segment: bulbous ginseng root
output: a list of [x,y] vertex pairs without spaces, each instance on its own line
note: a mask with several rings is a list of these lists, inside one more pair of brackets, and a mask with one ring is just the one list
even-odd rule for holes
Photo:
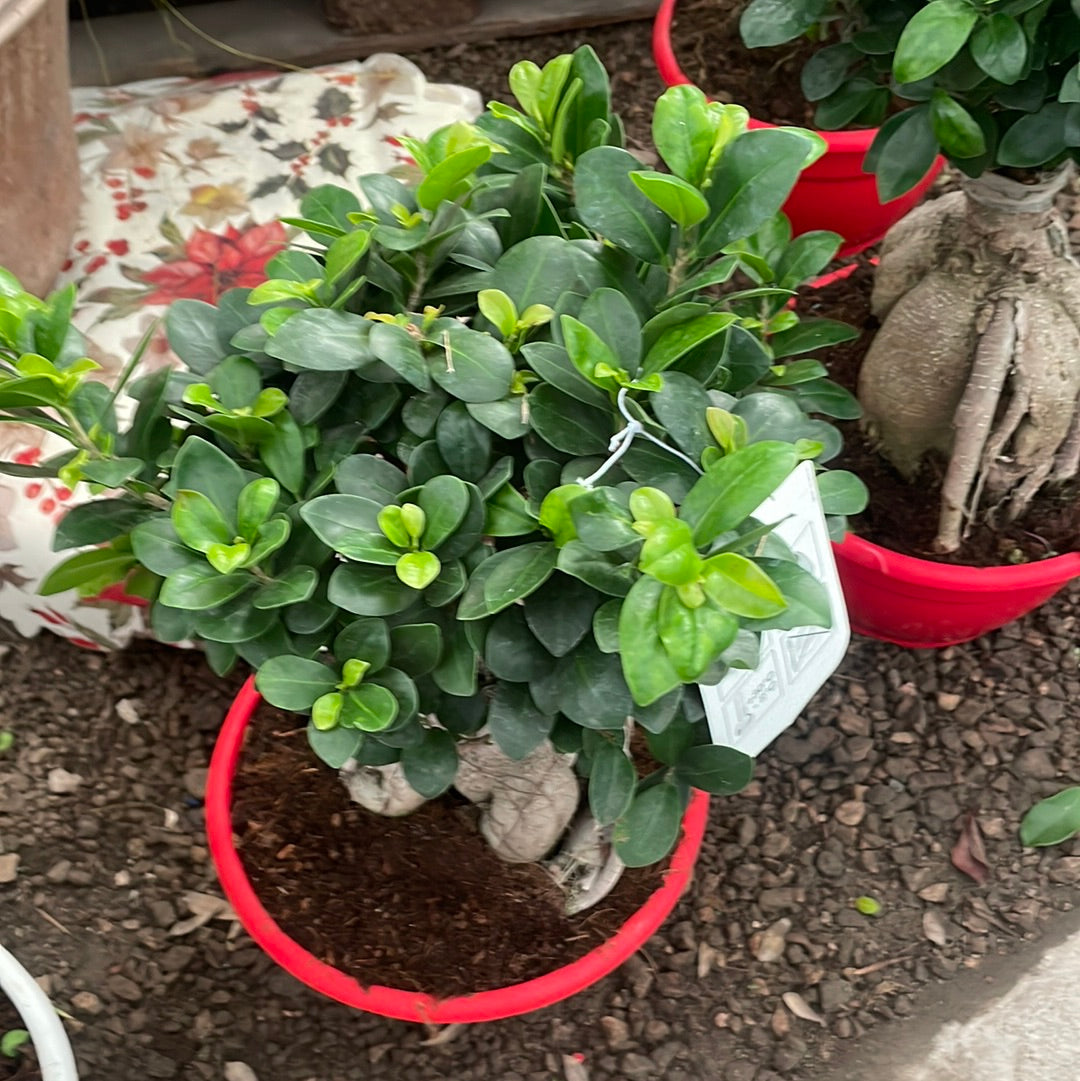
[[1037,185],[1026,185],[992,174],[919,208],[893,229],[884,243],[873,295],[874,313],[884,320],[864,361],[858,386],[865,426],[884,454],[905,476],[914,477],[925,454],[936,450],[948,457],[935,549],[955,552],[976,514],[1020,516],[1043,484],[1068,480],[1080,470],[1080,266],[1069,251],[1066,229],[1053,208],[1053,197],[1068,177],[1064,171]]

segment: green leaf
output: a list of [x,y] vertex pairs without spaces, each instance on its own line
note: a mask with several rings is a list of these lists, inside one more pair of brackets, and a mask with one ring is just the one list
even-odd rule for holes
[[416,189],[416,198],[419,205],[426,210],[435,211],[442,202],[456,199],[469,188],[468,180],[479,167],[491,157],[491,146],[482,144],[464,149],[450,155],[436,165],[424,178]]
[[302,431],[289,413],[283,411],[273,417],[274,434],[259,445],[260,458],[281,485],[293,495],[299,495],[305,480],[306,443]]
[[647,866],[660,860],[671,850],[679,836],[682,813],[682,806],[678,791],[672,783],[665,781],[636,793],[629,809],[615,824],[613,840],[616,854],[629,867]]
[[419,793],[427,799],[434,799],[448,789],[456,776],[458,761],[456,742],[453,736],[444,729],[424,729],[423,739],[419,744],[403,749],[400,761],[407,781]]
[[80,468],[82,474],[85,479],[102,484],[109,488],[116,488],[142,471],[144,464],[141,459],[124,457],[105,460],[91,461],[84,463]]
[[365,682],[344,692],[339,721],[342,726],[354,728],[366,732],[381,732],[392,725],[399,712],[399,703],[389,689],[372,682]]
[[[492,449],[492,440],[490,430],[472,416],[469,407],[463,402],[457,401],[446,406],[438,417],[435,429],[435,437],[438,448],[451,473],[466,480],[475,481],[485,474],[490,464]],[[470,408],[482,408],[496,403],[476,403]]]
[[212,545],[227,545],[231,543],[233,535],[223,515],[207,496],[199,491],[178,491],[171,510],[171,522],[178,537],[190,548],[205,553]]
[[557,566],[559,570],[580,580],[599,592],[617,597],[623,597],[628,593],[637,576],[636,569],[624,560],[604,554],[595,553],[580,541],[570,540],[558,550]]
[[241,573],[221,575],[211,566],[204,564],[200,566],[183,567],[168,575],[163,584],[159,596],[163,604],[172,607],[198,611],[219,607],[255,584],[251,574]]
[[374,355],[407,382],[424,393],[430,389],[431,379],[423,353],[418,342],[405,328],[394,324],[375,322],[369,333],[369,345]]
[[336,674],[324,664],[318,661],[287,655],[272,658],[263,663],[256,674],[256,689],[272,706],[296,712],[308,711],[318,698],[334,689],[337,682]]
[[358,753],[363,741],[363,734],[358,730],[339,726],[328,730],[320,730],[310,721],[307,728],[307,738],[309,745],[320,760],[333,769],[339,769]]
[[619,613],[618,632],[623,673],[635,703],[642,705],[649,705],[680,685],[682,681],[660,638],[658,626],[660,600],[666,588],[661,582],[649,577],[641,577],[630,589]]
[[560,236],[533,236],[520,241],[501,256],[492,272],[487,277],[491,286],[501,289],[511,298],[520,312],[535,304],[544,304],[554,308],[565,291],[587,295],[603,284],[601,270],[595,259],[583,249]]
[[[683,603],[675,589],[667,585],[659,598],[656,617],[656,632],[673,669],[681,682],[692,682],[701,678],[708,669],[734,640],[738,629],[738,621],[731,615],[707,603],[693,609]],[[622,641],[622,630],[620,622],[620,641]]]
[[614,653],[619,652],[618,623],[621,606],[621,601],[613,599],[603,603],[594,613],[592,621],[592,633],[599,649],[606,653]]
[[626,151],[610,146],[602,146],[587,151],[577,161],[574,174],[574,199],[578,213],[586,226],[643,261],[659,265],[667,261],[673,226],[667,215],[643,195],[630,175],[640,170],[642,164]]
[[771,618],[787,606],[777,586],[761,568],[745,557],[733,552],[723,552],[704,561],[703,586],[710,599],[724,610],[749,619]]
[[511,759],[520,760],[537,748],[550,734],[554,721],[554,716],[545,714],[537,708],[526,685],[501,681],[496,684],[495,692],[488,712],[487,723],[492,737],[502,752]]
[[761,631],[772,629],[789,630],[804,626],[831,627],[831,611],[827,593],[821,582],[813,575],[795,563],[781,559],[763,558],[756,561],[778,587],[788,605],[780,614],[767,619],[746,621],[744,625],[747,630]]
[[336,467],[334,483],[340,493],[363,497],[381,506],[396,502],[398,496],[408,485],[406,474],[384,459],[370,454],[356,454],[343,459]]
[[570,455],[581,456],[606,453],[612,427],[611,412],[597,409],[573,398],[552,386],[545,384],[538,387],[529,394],[530,423],[537,434],[553,447]]
[[[0,1056],[12,1059],[19,1057],[22,1048],[30,1043],[30,1034],[27,1030],[19,1028],[12,1028],[4,1032],[0,1039]],[[16,1073],[22,1072],[20,1068],[16,1067]]]
[[346,625],[334,639],[332,653],[339,663],[343,663],[351,659],[362,660],[370,665],[369,671],[374,673],[384,668],[390,658],[391,650],[391,640],[389,628],[383,619],[357,619]]
[[348,545],[357,533],[370,534],[379,534],[378,517],[381,505],[372,499],[357,495],[334,495],[320,496],[302,505],[299,512],[301,518],[321,541],[337,550],[339,545]]
[[135,563],[135,557],[130,553],[117,551],[109,546],[79,553],[64,560],[49,571],[39,586],[37,591],[45,597],[74,588],[83,587],[100,582],[102,589],[109,585],[122,580]]
[[629,174],[632,182],[650,201],[667,215],[681,230],[688,230],[705,218],[709,212],[709,204],[697,188],[679,177],[651,171],[640,171]]
[[[533,342],[525,345],[520,353],[532,368],[545,382],[562,393],[590,406],[595,406],[605,409],[609,408],[609,395],[601,388],[588,381],[574,365],[565,349],[561,346],[551,342]],[[531,410],[532,398],[530,394],[529,401]]]
[[430,552],[419,551],[406,553],[400,556],[395,565],[395,570],[398,578],[409,587],[416,590],[423,590],[437,578],[441,569],[441,564],[437,556]]
[[108,542],[128,533],[158,514],[160,521],[171,529],[167,519],[144,504],[122,499],[106,498],[78,505],[67,511],[56,528],[52,543],[52,550],[59,551],[72,547]]
[[485,536],[501,537],[527,535],[538,530],[538,522],[529,510],[528,502],[511,484],[507,483],[501,486],[486,503],[486,513],[484,531]]
[[442,647],[442,633],[435,623],[401,624],[390,630],[391,647],[395,665],[409,676],[416,677],[425,675],[432,671],[438,663]]
[[599,825],[609,825],[627,813],[633,800],[637,779],[633,764],[619,745],[605,740],[593,755],[589,776],[588,791],[589,806],[593,816]]
[[754,759],[733,748],[713,745],[688,747],[679,757],[675,769],[676,777],[691,786],[715,795],[732,795],[744,789],[753,777]]
[[979,18],[977,10],[964,0],[932,0],[925,7],[915,12],[907,22],[898,42],[893,60],[893,74],[897,82],[903,84],[918,82],[936,73],[962,49]]
[[729,146],[712,173],[712,184],[707,193],[711,214],[700,227],[696,250],[699,255],[708,256],[717,254],[732,242],[751,235],[780,210],[803,168],[807,152],[807,143],[804,137],[792,131],[775,128],[749,131],[738,138]]
[[517,683],[523,683],[540,678],[550,671],[552,664],[552,657],[535,638],[529,629],[519,606],[514,605],[501,612],[485,629],[483,645],[483,658],[488,669],[497,678]]
[[869,495],[866,485],[855,475],[845,470],[836,470],[819,473],[816,479],[824,513],[828,515],[854,515],[862,512],[868,503]]
[[270,609],[303,602],[309,599],[314,593],[319,577],[318,572],[310,566],[296,566],[289,569],[278,578],[262,586],[252,602],[255,609]]
[[133,552],[140,563],[153,573],[164,577],[182,568],[204,565],[202,560],[181,541],[168,518],[160,517],[140,524],[132,532],[131,536]]
[[174,491],[197,491],[208,497],[232,528],[240,492],[247,482],[243,471],[235,461],[217,447],[199,437],[188,436],[178,452],[173,464],[170,488]]
[[165,323],[166,333],[170,346],[190,371],[198,375],[206,375],[221,361],[226,353],[217,331],[218,309],[202,300],[180,299],[168,305]]
[[981,69],[994,80],[1006,85],[1015,84],[1024,74],[1028,56],[1028,41],[1021,25],[1012,15],[996,12],[981,20],[971,36],[970,47],[972,57]]
[[1046,103],[1036,112],[1022,116],[1005,132],[997,149],[997,159],[1000,164],[1020,168],[1034,168],[1047,163],[1065,150],[1068,142],[1080,140],[1066,140],[1066,128],[1072,105],[1052,101]]
[[446,329],[437,343],[439,347],[429,359],[431,374],[436,383],[454,397],[465,402],[488,402],[503,399],[508,394],[514,370],[513,358],[504,345],[490,336],[457,324]]
[[641,539],[632,527],[630,515],[625,505],[625,496],[621,500],[613,488],[600,487],[585,492],[572,500],[568,506],[577,536],[584,544],[595,551],[603,552],[612,551],[637,544]]
[[646,354],[642,367],[642,374],[646,375],[666,370],[692,350],[721,332],[737,320],[735,315],[726,312],[706,314],[674,327],[664,332]]
[[387,567],[365,564],[345,564],[335,568],[330,577],[327,596],[330,602],[350,613],[365,616],[383,616],[396,614],[410,607],[417,600],[415,591],[397,578]]
[[945,91],[935,89],[930,101],[930,121],[935,137],[945,152],[953,157],[967,158],[977,156],[986,152],[987,147],[982,128],[965,108]]
[[560,574],[553,579],[549,587],[533,593],[525,604],[524,610],[525,618],[532,632],[550,653],[557,657],[563,656],[575,647],[585,636],[591,627],[593,614],[601,599],[595,591],[577,579]]
[[370,344],[370,335],[373,323],[356,314],[323,308],[301,310],[287,321],[267,343],[265,349],[268,354],[302,371],[352,371],[360,369],[376,358]]
[[466,519],[475,489],[458,477],[443,473],[426,482],[417,497],[417,503],[426,515],[426,524],[421,540],[426,549],[436,551],[456,533]]
[[805,34],[820,20],[826,9],[826,0],[751,0],[740,16],[739,29],[743,41],[750,49],[784,44]]
[[1021,821],[1020,837],[1022,845],[1041,847],[1054,845],[1066,841],[1080,831],[1080,787],[1075,786],[1067,788],[1051,797],[1040,801],[1028,810]]
[[714,125],[710,117],[707,100],[703,92],[696,87],[684,84],[668,88],[655,104],[652,122],[653,141],[663,160],[675,175],[693,184],[698,184],[702,181],[714,139]]
[[621,728],[627,716],[633,712],[633,703],[617,656],[601,652],[592,641],[586,640],[573,651],[561,659],[556,670],[559,711],[581,726],[598,729]]
[[237,504],[237,524],[240,535],[252,541],[259,527],[270,518],[280,495],[280,486],[273,478],[263,477],[250,482],[241,490]]
[[535,542],[498,552],[484,562],[474,571],[458,604],[457,615],[458,620],[471,620],[494,614],[516,601],[529,595],[547,580],[554,569],[558,552],[554,545],[548,542]]
[[242,541],[231,545],[219,543],[210,544],[205,553],[208,561],[213,568],[222,574],[228,574],[243,567],[249,559],[251,552],[251,546],[246,542]]
[[301,215],[309,221],[320,224],[337,234],[350,232],[354,228],[349,216],[362,210],[359,201],[353,192],[333,184],[325,184],[312,189],[305,194],[300,205]]
[[734,528],[753,512],[762,501],[784,480],[797,464],[797,454],[790,444],[771,441],[764,441],[752,444],[724,457],[708,469],[687,495],[680,510],[681,517],[693,528],[694,542],[700,546],[707,545],[720,534]]
[[678,371],[665,373],[663,387],[651,397],[650,401],[657,419],[677,445],[695,461],[699,461],[706,448],[715,446],[707,421],[707,410],[713,405],[709,394],[697,379]]

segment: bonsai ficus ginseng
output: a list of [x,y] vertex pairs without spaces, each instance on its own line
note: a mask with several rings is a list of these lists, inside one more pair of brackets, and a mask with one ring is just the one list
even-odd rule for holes
[[1054,202],[1080,150],[1080,6],[1073,0],[751,0],[740,25],[748,46],[772,45],[808,34],[821,44],[801,74],[803,92],[818,105],[817,123],[836,128],[865,113],[900,105],[884,122],[866,159],[884,201],[912,188],[940,152],[964,175],[962,190],[926,204],[896,226],[884,242],[873,297],[874,312],[884,320],[864,363],[858,388],[866,424],[888,459],[911,478],[929,451],[948,456],[936,546],[943,553],[958,549],[968,524],[978,515],[1019,517],[1044,484],[1062,484],[1080,471],[1080,273]]
[[[323,186],[303,198],[293,248],[271,260],[265,285],[227,292],[216,306],[182,299],[168,310],[168,339],[186,367],[134,379],[123,390],[139,403],[129,424],[118,426],[113,392],[93,381],[70,323],[71,290],[37,302],[0,276],[0,410],[65,438],[72,448],[39,468],[94,487],[100,498],[72,510],[57,529],[55,548],[95,545],[58,565],[42,589],[96,592],[115,581],[151,600],[151,628],[165,641],[198,640],[219,674],[241,660],[257,669],[257,687],[269,703],[307,716],[310,744],[369,809],[401,814],[453,786],[488,805],[483,830],[504,858],[534,861],[549,852],[583,802],[627,865],[655,862],[673,846],[691,785],[725,794],[749,781],[751,759],[709,743],[697,686],[754,663],[761,633],[831,620],[823,587],[752,512],[802,460],[827,461],[841,449],[835,427],[811,413],[851,418],[858,407],[807,353],[853,332],[828,320],[799,321],[788,305],[795,288],[833,257],[835,234],[792,237],[778,210],[817,141],[788,129],[746,132],[746,113],[679,86],[657,102],[654,133],[669,174],[647,168],[621,147],[621,125],[610,109],[608,76],[588,47],[545,65],[517,64],[510,76],[521,110],[493,102],[475,125],[454,124],[424,141],[402,140],[417,165],[414,185],[384,174],[362,177],[359,193]],[[853,476],[821,471],[818,484],[837,533],[866,496]],[[633,730],[642,730],[659,768],[640,781],[628,752]]]

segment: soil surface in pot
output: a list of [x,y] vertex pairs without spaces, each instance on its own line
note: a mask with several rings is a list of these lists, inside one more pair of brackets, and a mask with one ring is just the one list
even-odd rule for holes
[[[983,566],[1025,563],[1080,549],[1080,482],[1044,488],[1020,520],[991,527],[984,519],[974,523],[961,551],[945,557],[932,551],[932,543],[937,531],[941,489],[948,463],[942,458],[928,458],[915,484],[908,481],[879,454],[855,422],[839,423],[845,442],[843,453],[830,465],[850,469],[866,483],[871,493],[868,509],[851,523],[854,531],[866,539],[894,551],[939,562]],[[820,355],[832,378],[855,394],[860,367],[880,324],[870,310],[874,271],[868,255],[856,258],[854,271],[822,288],[803,292],[798,305],[805,316],[827,317],[847,322],[862,331],[858,339],[832,347]]]
[[[42,1076],[37,1064],[32,1045],[28,1042],[21,1047],[17,1056],[12,1059],[0,1054],[0,1081],[41,1081]],[[4,995],[0,991],[0,1038],[9,1031],[25,1028],[24,1023],[19,1014]]]
[[793,42],[772,48],[750,49],[743,44],[739,31],[739,19],[745,3],[732,3],[728,0],[679,0],[671,32],[671,45],[676,60],[683,73],[713,100],[744,105],[754,119],[772,123],[814,127],[815,106],[803,97],[800,86],[800,76],[805,63],[817,50],[817,45],[801,38]]
[[233,822],[243,863],[258,897],[281,928],[309,952],[362,982],[448,997],[505,986],[537,977],[580,957],[610,937],[662,882],[661,867],[627,870],[613,892],[596,906],[572,919],[563,914],[564,896],[545,870],[534,864],[510,864],[496,857],[478,830],[478,810],[462,798],[448,795],[403,818],[388,818],[370,813],[351,801],[335,772],[314,759],[303,733],[291,719],[264,707],[254,719],[235,780]]

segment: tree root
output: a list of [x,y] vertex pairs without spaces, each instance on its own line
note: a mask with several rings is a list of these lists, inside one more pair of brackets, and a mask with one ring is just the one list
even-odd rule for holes
[[1053,183],[1031,190],[990,173],[967,190],[924,205],[897,226],[885,240],[872,303],[883,323],[864,361],[858,389],[866,426],[886,457],[911,479],[928,451],[938,451],[949,456],[935,549],[955,552],[983,500],[1014,520],[1046,482],[1070,479],[1080,468],[1080,267],[1069,253],[1065,228],[1051,206]]

